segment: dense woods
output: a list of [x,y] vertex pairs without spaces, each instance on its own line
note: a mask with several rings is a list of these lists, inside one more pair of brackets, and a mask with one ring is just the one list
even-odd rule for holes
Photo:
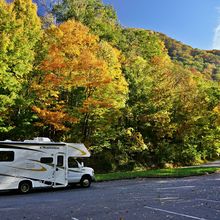
[[168,37],[163,34],[143,29],[124,28],[119,24],[115,10],[111,6],[103,4],[101,0],[73,0],[51,1],[50,7],[42,0],[37,0],[38,6],[45,7],[43,15],[39,16],[37,5],[30,0],[15,0],[8,4],[6,0],[0,0],[0,139],[22,140],[39,136],[51,137],[54,141],[84,142],[93,155],[89,162],[97,170],[105,172],[116,170],[130,170],[142,167],[156,167],[177,166],[201,163],[202,161],[218,158],[220,151],[220,51],[206,51],[192,48]]

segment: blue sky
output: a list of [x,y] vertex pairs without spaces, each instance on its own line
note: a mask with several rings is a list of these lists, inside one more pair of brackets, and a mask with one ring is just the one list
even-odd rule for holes
[[136,27],[148,29],[161,32],[171,37],[195,48],[206,49],[220,49],[220,0],[103,0],[104,3],[113,5],[118,15],[121,24],[126,27]]

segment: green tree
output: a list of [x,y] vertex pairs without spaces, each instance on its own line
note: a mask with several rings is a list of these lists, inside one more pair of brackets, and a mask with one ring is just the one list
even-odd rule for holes
[[90,28],[92,32],[99,36],[100,38],[112,43],[116,46],[122,36],[121,33],[121,28],[118,22],[117,16],[115,11],[112,6],[108,5],[104,5],[101,0],[63,0],[59,3],[54,5],[53,12],[58,22],[63,22],[72,19],[79,21]]
[[0,1],[0,32],[1,36],[0,43],[1,47],[0,54],[1,59],[0,64],[0,90],[1,104],[0,132],[7,132],[13,128],[17,122],[13,120],[18,120],[24,102],[22,101],[29,78],[30,73],[33,69],[33,65],[35,57],[35,46],[41,35],[41,25],[39,17],[37,15],[37,6],[30,1],[15,0],[11,3],[7,3],[4,1]]

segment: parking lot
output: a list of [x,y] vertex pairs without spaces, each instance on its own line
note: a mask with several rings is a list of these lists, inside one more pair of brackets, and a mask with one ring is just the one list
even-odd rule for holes
[[220,174],[212,174],[203,176],[174,179],[173,178],[165,179],[140,179],[115,181],[99,183],[95,183],[88,189],[83,189],[76,187],[72,189],[68,189],[36,191],[27,195],[21,195],[14,193],[1,193],[0,198],[0,213],[1,219],[48,219],[96,220],[102,219],[109,220],[137,220],[139,219],[160,220],[168,219],[179,220],[195,219],[200,220],[220,220]]

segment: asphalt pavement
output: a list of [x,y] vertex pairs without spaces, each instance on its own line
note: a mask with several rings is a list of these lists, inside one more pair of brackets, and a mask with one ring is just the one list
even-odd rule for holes
[[44,220],[60,220],[64,219],[75,220],[140,220],[144,219],[155,220],[165,220],[169,219],[176,220],[220,220],[220,174],[212,174],[203,176],[183,178],[152,179],[150,178],[142,179],[126,180],[95,183],[88,189],[83,189],[79,187],[55,190],[38,190],[26,195],[21,195],[14,192],[6,193],[0,193],[0,220],[33,220],[37,219]]

